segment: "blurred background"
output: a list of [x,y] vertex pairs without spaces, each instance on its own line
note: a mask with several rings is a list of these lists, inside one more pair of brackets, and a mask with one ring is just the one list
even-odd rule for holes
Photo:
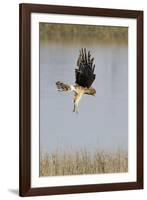
[[127,27],[123,27],[103,26],[84,25],[64,24],[58,24],[40,23],[40,40],[42,41],[61,42],[79,42],[85,44],[85,42],[88,43],[100,42],[113,43],[123,43],[127,44],[128,40],[128,29]]

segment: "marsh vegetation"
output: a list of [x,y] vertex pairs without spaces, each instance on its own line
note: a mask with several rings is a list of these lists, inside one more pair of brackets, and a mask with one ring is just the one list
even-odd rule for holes
[[96,42],[115,43],[123,43],[127,44],[128,40],[128,29],[127,27],[109,26],[84,25],[66,24],[62,24],[44,23],[40,23],[40,37],[41,41],[45,41],[58,42],[63,41],[66,43],[71,42],[71,41],[76,43],[78,42],[82,43],[86,41],[86,43]]
[[73,152],[68,152],[56,151],[50,154],[49,153],[45,153],[41,155],[40,160],[40,176],[51,176],[70,175],[91,174],[113,173],[127,172],[128,170],[128,160],[127,153],[123,151],[118,151],[111,153],[110,152],[98,151],[98,150],[92,153],[91,153],[84,149],[84,150],[77,151]]

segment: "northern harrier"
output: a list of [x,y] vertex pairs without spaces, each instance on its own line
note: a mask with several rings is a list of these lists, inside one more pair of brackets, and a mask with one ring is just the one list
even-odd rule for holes
[[94,58],[91,58],[90,51],[86,52],[86,48],[82,48],[80,52],[79,57],[77,61],[77,67],[75,70],[75,76],[76,82],[75,80],[75,85],[66,84],[60,81],[56,82],[56,85],[58,89],[58,91],[73,91],[75,95],[74,96],[73,103],[74,101],[74,107],[73,112],[79,113],[78,112],[78,105],[81,98],[84,94],[91,95],[95,96],[96,92],[97,91],[93,88],[91,86],[94,81],[96,77],[95,73],[94,75],[95,64],[93,65]]

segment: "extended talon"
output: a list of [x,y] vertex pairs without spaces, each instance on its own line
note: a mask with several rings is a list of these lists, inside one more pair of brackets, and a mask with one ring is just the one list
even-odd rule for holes
[[79,113],[78,108],[76,104],[74,104],[73,112],[78,113]]

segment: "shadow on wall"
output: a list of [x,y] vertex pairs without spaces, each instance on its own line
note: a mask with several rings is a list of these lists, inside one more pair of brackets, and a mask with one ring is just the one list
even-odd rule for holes
[[17,189],[8,189],[9,192],[13,194],[18,196],[19,194],[19,190]]

